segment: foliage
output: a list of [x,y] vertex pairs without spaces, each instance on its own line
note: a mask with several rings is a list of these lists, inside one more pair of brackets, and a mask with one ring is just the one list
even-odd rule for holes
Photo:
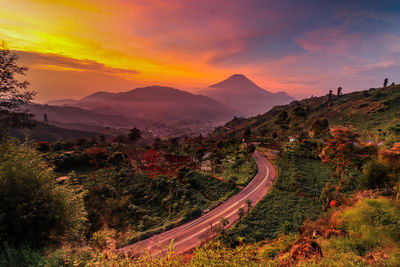
[[21,109],[21,105],[26,104],[32,99],[36,92],[30,91],[26,91],[29,85],[29,81],[18,81],[16,78],[17,75],[24,75],[27,68],[18,66],[16,62],[18,60],[18,56],[14,53],[7,49],[4,42],[0,44],[0,139],[4,138],[9,128],[29,127],[33,126],[31,119],[32,115],[22,110]]
[[325,133],[329,130],[329,124],[328,120],[324,118],[325,119],[317,118],[319,119],[315,119],[311,126],[311,130],[313,130],[316,137],[319,137]]
[[363,170],[363,175],[361,176],[360,183],[363,188],[367,189],[371,189],[382,188],[389,185],[389,180],[387,167],[383,164],[380,162],[376,160],[371,160],[364,165]]
[[321,158],[323,163],[331,163],[335,164],[337,172],[342,174],[342,178],[347,169],[354,166],[358,156],[355,152],[356,150],[355,145],[358,135],[358,134],[352,132],[347,129],[336,129],[332,131],[332,138],[327,140],[327,144],[324,148],[321,154]]
[[16,248],[10,246],[6,243],[3,243],[2,248],[0,251],[0,266],[6,267],[25,266],[39,266],[43,262],[43,258],[39,252],[28,247],[24,247]]
[[44,246],[49,239],[58,240],[61,236],[66,235],[72,238],[80,236],[85,229],[86,219],[86,214],[83,203],[83,193],[71,186],[67,185],[60,185],[56,184],[53,173],[46,165],[37,152],[27,144],[20,145],[14,142],[2,143],[0,149],[0,226],[0,240],[9,242],[10,245],[15,246],[26,244],[37,247]]
[[134,129],[133,127],[128,135],[128,140],[133,143],[137,142],[138,140],[142,138],[142,134],[140,130],[138,128],[134,127]]

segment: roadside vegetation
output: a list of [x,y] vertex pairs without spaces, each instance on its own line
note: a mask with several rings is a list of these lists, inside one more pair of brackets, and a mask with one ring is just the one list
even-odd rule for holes
[[[276,107],[262,115],[247,119],[235,118],[209,136],[182,136],[166,139],[154,138],[153,143],[141,143],[142,133],[137,127],[108,139],[104,136],[90,139],[64,140],[53,142],[20,143],[8,136],[9,129],[33,127],[32,116],[19,107],[31,100],[35,93],[27,91],[28,82],[18,82],[14,76],[27,70],[15,64],[17,57],[3,47],[0,51],[0,69],[4,72],[2,83],[9,84],[1,89],[0,122],[0,266],[255,266],[397,266],[400,259],[400,129],[400,85],[380,87],[344,95],[340,86],[335,96],[331,90],[327,96],[296,101],[288,105]],[[122,255],[117,253],[117,248],[172,228],[184,222],[198,217],[206,210],[217,206],[247,184],[257,171],[251,156],[256,147],[272,160],[279,174],[269,193],[247,214],[238,209],[241,219],[230,229],[222,231],[219,237],[184,255],[176,255],[172,244],[166,256],[153,256],[149,253],[138,255]]]

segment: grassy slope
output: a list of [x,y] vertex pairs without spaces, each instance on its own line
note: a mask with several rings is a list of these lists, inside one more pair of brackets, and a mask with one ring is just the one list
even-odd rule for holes
[[265,114],[255,117],[247,119],[243,119],[237,118],[226,124],[225,127],[220,127],[214,134],[218,136],[235,135],[239,136],[245,127],[249,126],[255,135],[259,135],[259,130],[262,128],[266,129],[266,136],[279,131],[279,127],[275,122],[280,112],[285,110],[290,115],[291,110],[296,106],[299,105],[306,109],[307,116],[305,121],[300,122],[300,127],[305,130],[309,129],[313,121],[317,118],[324,118],[328,119],[330,125],[350,125],[355,129],[360,132],[365,139],[373,137],[382,137],[387,132],[388,128],[400,124],[400,85],[396,85],[385,88],[372,89],[364,91],[348,93],[339,97],[333,96],[329,108],[328,101],[328,96],[316,97],[293,102],[291,104],[275,107]]

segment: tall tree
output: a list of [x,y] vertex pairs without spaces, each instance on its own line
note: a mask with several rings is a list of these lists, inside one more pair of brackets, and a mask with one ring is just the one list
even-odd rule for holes
[[385,78],[384,80],[383,87],[386,88],[388,84],[388,78]]
[[327,140],[327,143],[322,152],[320,156],[323,163],[333,163],[336,167],[337,174],[341,174],[343,179],[344,175],[348,168],[354,166],[358,156],[356,153],[356,149],[355,145],[359,136],[357,133],[353,133],[347,129],[337,129],[332,131],[332,138]]
[[35,92],[31,91],[27,91],[29,85],[29,81],[20,81],[15,77],[18,75],[24,75],[28,68],[18,66],[17,62],[18,56],[7,48],[5,43],[3,41],[0,45],[0,140],[4,138],[7,135],[8,129],[13,128],[29,127],[33,126],[32,117],[34,116],[21,109],[21,105],[27,104],[33,99]]
[[342,94],[342,87],[338,87],[337,92],[337,96],[343,95]]

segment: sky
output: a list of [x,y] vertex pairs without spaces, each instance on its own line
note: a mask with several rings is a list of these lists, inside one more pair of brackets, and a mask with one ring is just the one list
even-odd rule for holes
[[0,0],[0,39],[5,41],[9,49],[14,50],[20,57],[19,64],[29,68],[25,78],[31,82],[31,89],[37,91],[36,102],[45,102],[53,99],[80,98],[96,91],[107,91],[118,92],[156,84],[195,92],[221,81],[233,74],[241,72],[262,88],[272,92],[284,91],[299,99],[313,95],[322,95],[341,86],[345,92],[381,86],[385,77],[391,82],[400,83],[400,1],[338,0],[334,1],[318,0],[297,1],[243,0],[38,0]]

